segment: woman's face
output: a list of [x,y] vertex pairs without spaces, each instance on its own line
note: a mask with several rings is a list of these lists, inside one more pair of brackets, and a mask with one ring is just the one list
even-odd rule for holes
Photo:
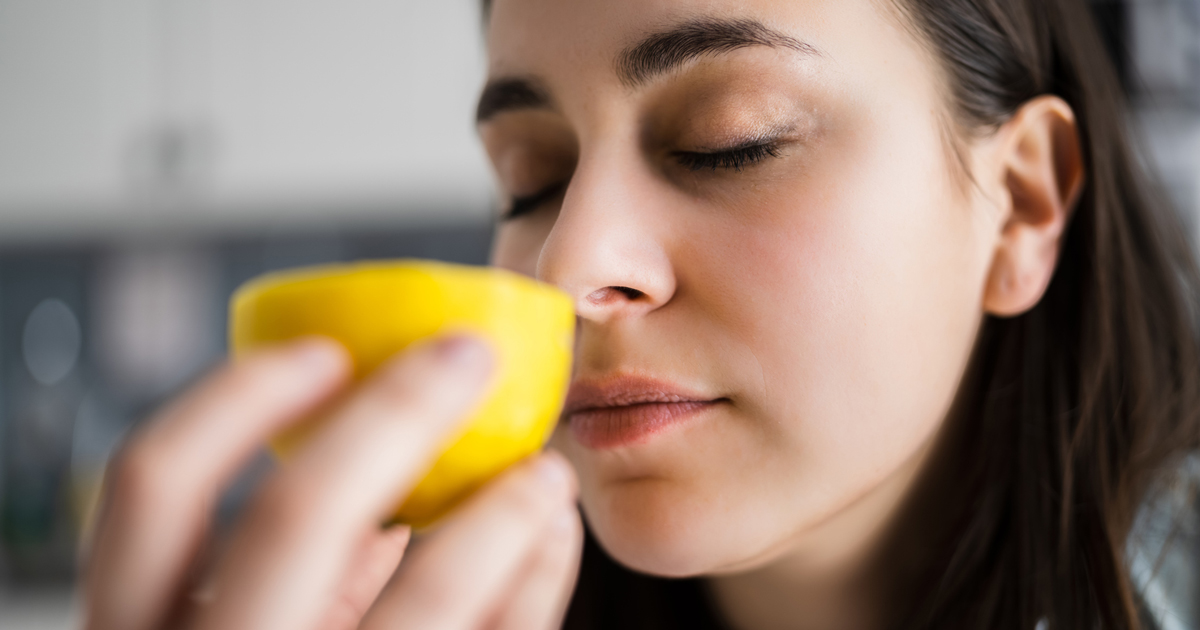
[[493,262],[557,285],[575,297],[579,319],[572,397],[553,442],[578,468],[585,518],[602,544],[616,559],[640,571],[677,577],[752,569],[787,553],[828,554],[856,528],[869,527],[906,487],[952,402],[982,318],[982,292],[995,248],[995,217],[956,172],[944,129],[946,106],[936,64],[884,2],[869,0],[675,0],[496,0],[488,29],[489,84],[481,103],[479,128],[506,199],[520,198],[517,217],[499,219]]

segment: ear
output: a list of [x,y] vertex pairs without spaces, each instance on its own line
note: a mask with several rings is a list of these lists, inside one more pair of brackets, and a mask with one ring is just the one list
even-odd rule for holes
[[1085,175],[1075,116],[1069,105],[1058,97],[1042,96],[1027,102],[997,133],[995,168],[991,171],[1000,192],[1001,222],[995,253],[984,290],[983,308],[988,313],[1003,317],[1019,315],[1033,307],[1042,298],[1056,267],[1061,239],[1082,189]]

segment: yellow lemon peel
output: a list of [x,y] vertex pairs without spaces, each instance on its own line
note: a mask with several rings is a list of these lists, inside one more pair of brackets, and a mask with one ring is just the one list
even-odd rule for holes
[[[269,274],[246,283],[234,294],[230,311],[230,345],[235,357],[257,347],[309,335],[323,335],[339,341],[352,356],[354,379],[361,380],[392,356],[417,340],[459,332],[473,332],[489,340],[497,357],[492,390],[393,515],[397,521],[423,527],[432,523],[474,490],[512,464],[540,450],[556,425],[570,377],[575,319],[571,297],[550,286],[504,270],[413,260],[319,266]],[[285,460],[321,425],[321,417],[302,422],[271,440],[275,455]]]

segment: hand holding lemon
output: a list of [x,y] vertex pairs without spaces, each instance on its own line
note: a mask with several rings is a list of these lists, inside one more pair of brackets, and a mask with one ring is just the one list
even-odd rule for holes
[[[85,586],[87,627],[92,630],[169,628],[290,627],[320,628],[457,627],[556,628],[573,587],[582,539],[573,471],[559,454],[535,454],[556,421],[569,371],[573,316],[568,299],[527,279],[493,271],[407,263],[331,269],[268,278],[239,293],[232,330],[237,359],[176,400],[132,436],[106,475],[104,509],[92,535]],[[287,461],[264,482],[224,545],[209,544],[211,509],[224,488],[259,446],[269,441]],[[378,523],[395,514],[408,523],[440,522],[402,562],[409,536],[406,526],[380,530]],[[214,562],[203,559],[204,549],[221,549]]]
[[[490,340],[498,359],[495,389],[458,436],[394,514],[398,521],[419,526],[428,525],[466,495],[506,467],[538,450],[548,439],[558,417],[569,380],[575,316],[570,298],[556,289],[510,272],[428,262],[401,261],[397,262],[330,266],[268,275],[242,287],[235,296],[231,310],[230,342],[235,355],[257,347],[307,335],[325,335],[339,341],[351,354],[356,379],[363,379],[388,358],[417,340],[457,332],[475,332]],[[275,452],[285,459],[321,422],[318,417],[272,441]]]

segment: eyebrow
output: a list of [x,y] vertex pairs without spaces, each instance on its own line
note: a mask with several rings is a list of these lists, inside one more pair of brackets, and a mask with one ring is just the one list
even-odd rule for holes
[[[708,55],[718,55],[753,46],[790,49],[807,55],[824,56],[814,46],[768,27],[754,19],[732,19],[702,18],[681,23],[666,30],[652,34],[621,52],[616,59],[615,70],[620,82],[631,88],[642,86],[651,79],[675,69],[693,59]],[[476,110],[476,124],[482,123],[503,112],[525,109],[550,109],[554,104],[549,92],[539,79],[529,77],[505,77],[488,82],[481,94]]]
[[549,92],[540,81],[534,78],[518,77],[508,77],[488,82],[481,94],[476,110],[476,124],[481,123],[505,111],[524,109],[546,109],[551,107],[552,103]]
[[621,53],[616,60],[616,72],[622,83],[631,88],[639,87],[655,77],[676,69],[691,60],[702,56],[723,54],[747,47],[760,46],[790,49],[807,55],[824,56],[812,45],[770,28],[755,19],[730,19],[702,18],[680,24],[668,30],[650,35]]

